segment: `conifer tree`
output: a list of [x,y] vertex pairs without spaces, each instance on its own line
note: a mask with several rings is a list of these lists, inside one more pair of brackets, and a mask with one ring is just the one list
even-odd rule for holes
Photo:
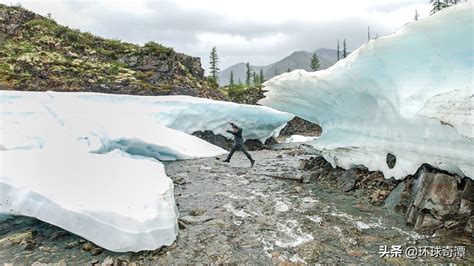
[[288,67],[287,72],[291,72],[291,68],[289,68]]
[[319,60],[316,53],[313,53],[311,60],[311,62],[310,66],[313,71],[315,71],[319,70],[320,65],[319,64]]
[[449,0],[443,0],[445,1],[439,0],[430,0],[430,3],[432,3],[432,9],[430,13],[431,15],[445,8],[450,6],[451,1]]
[[340,59],[340,50],[339,39],[337,39],[337,61],[341,60]]
[[256,88],[258,86],[259,82],[258,76],[255,71],[254,73],[253,71],[252,75],[253,79],[253,84]]
[[417,21],[419,17],[419,15],[417,10],[415,10],[414,20]]
[[216,47],[213,47],[210,54],[210,71],[211,77],[216,83],[217,81],[217,73],[219,72],[218,63],[219,63],[218,58]]
[[247,61],[246,66],[246,84],[248,88],[250,86],[251,78],[251,70],[250,65]]
[[343,58],[346,58],[347,56],[347,52],[346,41],[344,38],[343,43]]
[[260,85],[265,82],[263,71],[263,69],[260,69],[260,76],[259,74],[260,78],[259,76]]
[[234,75],[232,70],[231,69],[230,76],[229,85],[232,86],[234,86]]

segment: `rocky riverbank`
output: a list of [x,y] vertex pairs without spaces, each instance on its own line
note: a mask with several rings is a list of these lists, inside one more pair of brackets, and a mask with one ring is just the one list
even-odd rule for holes
[[[207,158],[166,163],[166,172],[175,182],[175,197],[180,214],[180,229],[178,239],[172,246],[153,251],[134,253],[114,253],[100,248],[79,237],[35,219],[20,217],[9,218],[0,222],[0,262],[45,263],[61,262],[76,263],[123,263],[138,264],[154,262],[163,264],[180,263],[338,263],[404,263],[423,262],[440,263],[453,262],[474,263],[472,251],[473,239],[467,236],[436,235],[417,233],[411,226],[407,226],[405,216],[392,210],[387,201],[398,186],[394,181],[381,179],[378,173],[368,173],[364,168],[348,171],[338,169],[332,170],[320,160],[305,152],[305,148],[287,145],[277,150],[264,150],[252,152],[258,163],[250,169],[249,163],[243,154],[237,153],[230,164],[223,163],[221,158]],[[403,257],[380,257],[380,247],[385,245],[418,246],[465,246],[465,258],[421,257],[414,260]],[[342,175],[350,176],[354,173],[372,176],[362,183],[359,179],[353,185],[349,182],[323,182]],[[379,191],[391,191],[387,196],[367,197]],[[347,193],[338,187],[352,187]],[[318,182],[314,173],[320,171]]]
[[[338,167],[334,169],[322,156],[301,161],[300,168],[306,171],[309,176],[307,180],[325,184],[349,193],[361,193],[374,205],[378,206],[383,205],[404,215],[407,225],[413,226],[418,231],[428,234],[464,234],[469,237],[474,237],[473,231],[474,225],[474,183],[468,176],[462,179],[458,176],[434,168],[426,164],[421,166],[415,174],[409,176],[403,180],[385,179],[381,172],[368,171],[367,167],[361,166],[347,170]],[[387,156],[387,164],[394,164],[396,159],[392,156]]]

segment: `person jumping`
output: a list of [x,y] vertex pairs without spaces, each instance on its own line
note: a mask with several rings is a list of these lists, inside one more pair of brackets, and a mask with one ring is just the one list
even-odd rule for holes
[[240,128],[236,125],[234,123],[230,123],[231,127],[232,125],[232,130],[227,130],[227,132],[232,134],[233,136],[234,134],[234,144],[226,160],[222,161],[229,163],[232,156],[233,156],[234,152],[239,150],[243,152],[250,161],[252,166],[254,165],[255,161],[247,151],[245,147],[242,135],[242,128]]

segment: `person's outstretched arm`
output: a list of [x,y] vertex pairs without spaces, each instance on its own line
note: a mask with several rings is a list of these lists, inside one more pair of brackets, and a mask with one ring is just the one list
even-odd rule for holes
[[237,133],[233,131],[229,130],[227,130],[225,131],[235,136]]

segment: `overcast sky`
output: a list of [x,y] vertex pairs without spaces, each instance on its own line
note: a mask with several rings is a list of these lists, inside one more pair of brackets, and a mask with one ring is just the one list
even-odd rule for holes
[[413,20],[415,9],[419,12],[421,18],[428,16],[430,8],[429,0],[203,0],[114,1],[110,0],[94,1],[40,0],[35,1],[7,0],[0,0],[3,4],[13,4],[20,3],[24,7],[43,15],[50,13],[58,23],[109,38],[116,38],[129,42],[143,44],[152,40],[171,47],[180,52],[201,57],[203,65],[207,69],[211,47],[216,46],[220,60],[221,69],[239,62],[249,62],[254,65],[264,65],[276,61],[297,50],[313,51],[319,48],[336,48],[336,38],[346,39],[349,50],[354,50],[367,40],[367,27],[370,26],[372,36],[389,34],[395,31],[402,25]]

